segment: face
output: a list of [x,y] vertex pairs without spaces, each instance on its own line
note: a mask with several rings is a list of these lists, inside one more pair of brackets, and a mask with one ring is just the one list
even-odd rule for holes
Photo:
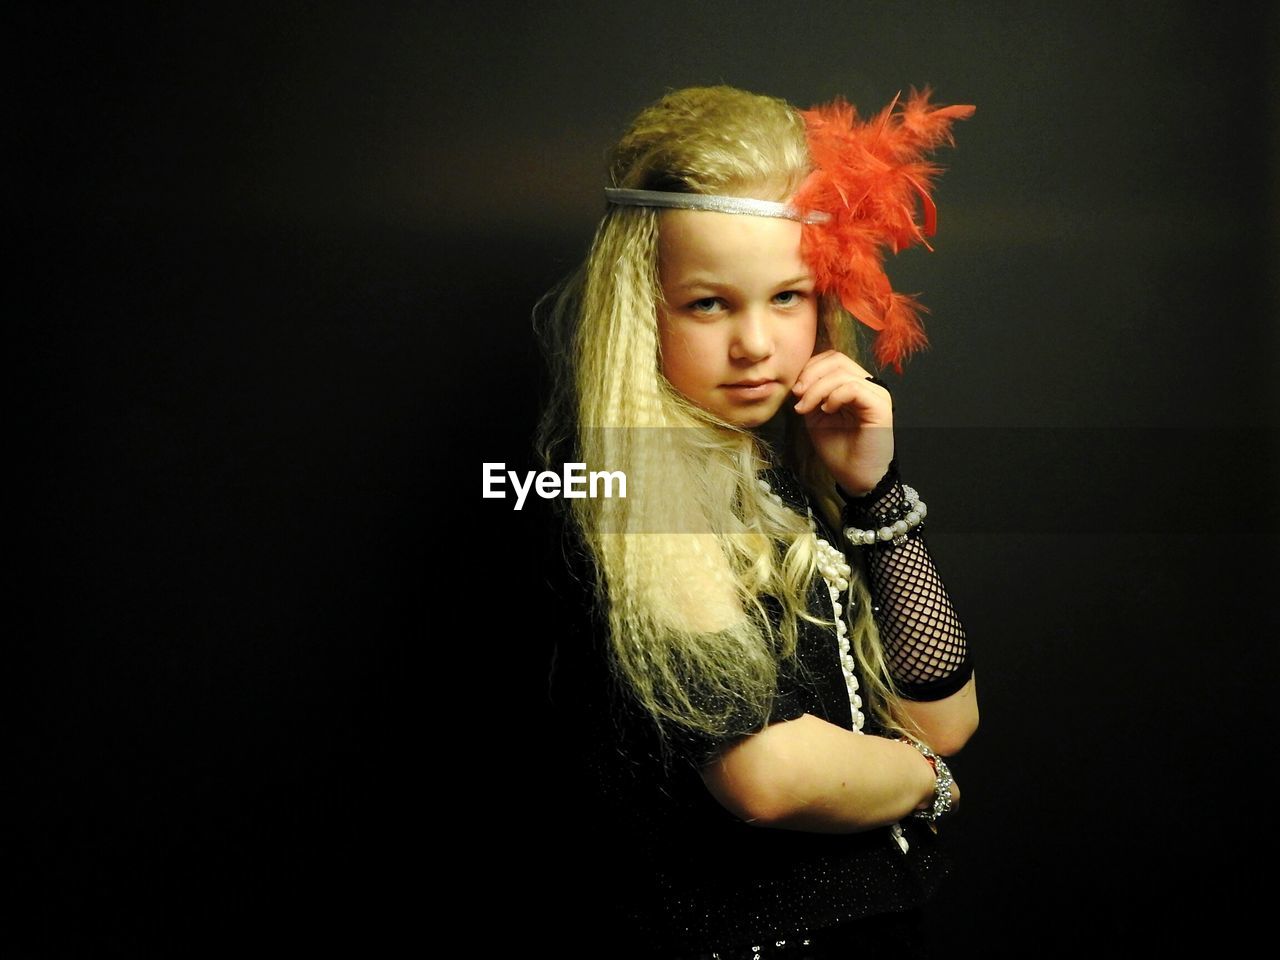
[[764,423],[778,411],[814,350],[817,327],[817,303],[808,269],[800,255],[801,224],[785,219],[678,209],[661,212],[659,243],[659,270],[665,305],[660,307],[660,338],[662,371],[670,383],[691,402],[735,425],[749,429]]

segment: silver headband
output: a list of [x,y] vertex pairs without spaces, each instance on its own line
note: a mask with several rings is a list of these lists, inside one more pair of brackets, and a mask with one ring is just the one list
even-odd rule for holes
[[701,194],[614,188],[605,188],[607,202],[618,205],[686,209],[790,219],[809,224],[825,223],[830,220],[830,214],[814,211],[806,214],[787,203],[749,198]]

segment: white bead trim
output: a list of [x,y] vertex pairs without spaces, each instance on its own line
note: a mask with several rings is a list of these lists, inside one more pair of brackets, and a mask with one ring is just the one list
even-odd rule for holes
[[[838,644],[839,658],[849,700],[854,731],[861,733],[865,725],[865,716],[861,709],[863,704],[855,671],[855,662],[852,654],[844,605],[840,598],[849,590],[852,570],[843,553],[823,538],[817,535],[817,526],[810,510],[808,516],[809,525],[815,536],[818,554],[817,567],[827,586],[832,608]],[[758,479],[761,489],[776,503],[783,505],[781,497],[773,491],[766,480]]]

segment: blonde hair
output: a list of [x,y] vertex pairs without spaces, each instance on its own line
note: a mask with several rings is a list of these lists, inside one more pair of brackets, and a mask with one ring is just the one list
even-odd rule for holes
[[[622,470],[628,480],[628,497],[569,500],[581,538],[595,561],[597,597],[607,615],[614,673],[665,733],[675,728],[719,738],[752,731],[767,721],[776,692],[779,662],[795,655],[799,619],[823,624],[806,611],[806,598],[816,575],[817,541],[806,519],[773,502],[756,483],[764,454],[756,437],[696,407],[674,390],[662,375],[659,345],[660,292],[657,250],[661,214],[646,208],[614,206],[603,217],[584,265],[544,302],[551,307],[543,334],[556,377],[540,431],[540,446],[549,465],[566,452],[589,469]],[[614,187],[788,200],[811,169],[803,119],[786,101],[720,86],[677,90],[641,112],[610,154],[609,173]],[[856,567],[852,589],[859,613],[850,634],[873,712],[884,727],[900,731],[904,724],[875,627],[865,582]],[[786,457],[828,519],[839,523],[834,481],[817,458],[797,417],[789,413]],[[819,312],[819,342],[856,356],[852,318],[833,300],[823,298]]]

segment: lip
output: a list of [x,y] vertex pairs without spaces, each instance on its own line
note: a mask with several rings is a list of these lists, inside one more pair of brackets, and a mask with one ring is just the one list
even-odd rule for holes
[[777,379],[751,379],[722,385],[723,389],[729,392],[731,396],[741,400],[756,400],[768,397],[779,383]]

